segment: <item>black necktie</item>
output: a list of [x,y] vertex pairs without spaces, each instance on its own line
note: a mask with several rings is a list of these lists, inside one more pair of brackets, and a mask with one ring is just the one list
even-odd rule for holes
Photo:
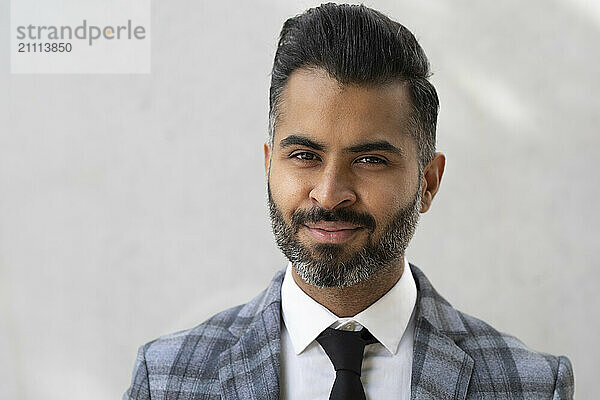
[[329,398],[331,400],[365,400],[365,395],[361,380],[360,380],[364,348],[367,344],[376,343],[377,341],[369,331],[365,328],[358,332],[338,330],[337,329],[327,328],[316,339],[322,347],[330,359],[336,372],[335,380]]

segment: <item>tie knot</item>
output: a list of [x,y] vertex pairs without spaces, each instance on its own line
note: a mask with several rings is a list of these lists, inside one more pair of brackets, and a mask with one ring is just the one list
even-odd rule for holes
[[360,377],[364,349],[367,344],[375,343],[377,341],[370,332],[365,328],[358,332],[333,329],[328,327],[318,336],[316,340],[322,347],[330,359],[334,367],[335,371],[346,370],[352,371]]

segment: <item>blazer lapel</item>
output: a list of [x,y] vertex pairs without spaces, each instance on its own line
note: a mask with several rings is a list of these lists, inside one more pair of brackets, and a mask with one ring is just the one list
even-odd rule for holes
[[279,399],[280,341],[280,329],[281,317],[280,310],[281,298],[280,292],[283,273],[279,272],[264,293],[243,307],[237,319],[240,322],[230,328],[231,333],[240,338],[232,347],[222,352],[219,358],[219,378],[221,395],[222,399],[271,399],[275,400]]
[[441,296],[437,293],[425,276],[418,268],[411,264],[411,269],[417,285],[418,290],[411,384],[411,399],[461,400],[465,398],[473,369],[474,360],[455,343],[468,333],[457,311]]

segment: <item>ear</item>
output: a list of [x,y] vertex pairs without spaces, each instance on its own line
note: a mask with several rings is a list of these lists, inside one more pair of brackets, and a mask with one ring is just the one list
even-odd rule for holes
[[268,177],[270,167],[270,163],[271,151],[270,145],[267,141],[264,144],[264,161],[265,175]]
[[434,198],[439,189],[444,171],[445,167],[446,159],[444,154],[436,152],[433,159],[428,164],[423,171],[422,197],[420,213],[425,213],[429,209]]

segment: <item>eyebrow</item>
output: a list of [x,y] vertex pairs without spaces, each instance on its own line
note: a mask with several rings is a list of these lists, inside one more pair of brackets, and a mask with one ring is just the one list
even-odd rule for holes
[[[393,153],[403,157],[404,152],[399,148],[384,140],[377,141],[374,141],[361,143],[345,148],[343,152],[356,153],[360,153],[374,151],[383,151]],[[299,145],[311,148],[318,151],[323,151],[327,148],[324,144],[300,135],[291,135],[279,141],[280,150],[293,145]]]
[[325,145],[323,144],[303,136],[297,135],[291,135],[279,141],[280,150],[293,145],[299,145],[311,148],[318,151],[322,151],[325,149]]
[[379,141],[361,143],[347,148],[344,150],[353,153],[358,153],[374,151],[379,151],[390,152],[402,156],[403,154],[401,149],[384,140]]

